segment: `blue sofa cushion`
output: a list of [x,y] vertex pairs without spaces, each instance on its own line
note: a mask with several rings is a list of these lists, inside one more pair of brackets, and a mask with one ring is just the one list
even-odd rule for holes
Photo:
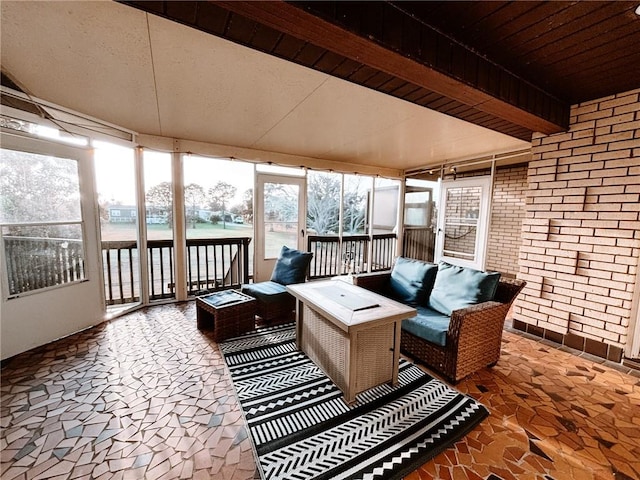
[[388,287],[388,295],[399,302],[407,304],[411,306],[424,305],[433,285],[436,275],[438,269],[438,265],[423,262],[402,257],[398,257],[393,267]]
[[442,346],[446,346],[446,335],[449,327],[450,317],[425,307],[417,306],[418,313],[415,317],[408,319],[402,321],[402,329],[416,336],[435,344]]
[[304,252],[283,246],[272,273],[271,281],[282,285],[286,285],[304,282],[309,265],[313,255],[311,252]]
[[456,266],[441,262],[438,266],[438,270],[433,289],[429,298],[428,306],[436,311],[449,316],[452,311],[487,301],[493,300],[500,277],[500,272],[484,272],[465,267]]
[[270,281],[261,282],[252,284],[246,284],[242,285],[242,292],[255,298],[265,303],[274,303],[282,301],[282,299],[290,296],[286,289],[286,286],[276,282]]

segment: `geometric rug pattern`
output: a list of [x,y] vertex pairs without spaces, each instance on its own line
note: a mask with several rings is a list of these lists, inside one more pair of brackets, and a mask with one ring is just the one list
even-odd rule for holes
[[283,325],[259,330],[219,344],[225,358],[256,449],[263,478],[268,480],[377,479],[400,479],[463,437],[488,415],[486,408],[470,397],[463,395],[408,361],[401,359],[397,386],[384,384],[357,395],[356,402],[350,405],[345,402],[342,391],[303,353],[297,350],[294,325]]

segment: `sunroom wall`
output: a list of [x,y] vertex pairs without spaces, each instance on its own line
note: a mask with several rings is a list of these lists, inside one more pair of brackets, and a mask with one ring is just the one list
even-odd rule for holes
[[514,326],[618,362],[628,339],[640,244],[640,89],[572,106],[569,132],[552,135],[535,134],[532,143],[532,160],[529,165],[526,213],[523,223],[518,277],[529,282],[514,309]]
[[518,273],[518,261],[522,235],[522,223],[525,213],[527,186],[527,164],[523,164],[496,169],[493,188],[492,209],[487,251],[486,270],[500,271],[502,275],[515,278]]

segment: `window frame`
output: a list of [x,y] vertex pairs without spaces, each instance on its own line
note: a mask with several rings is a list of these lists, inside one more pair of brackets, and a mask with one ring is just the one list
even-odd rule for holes
[[[58,289],[72,286],[91,281],[91,273],[89,251],[87,247],[86,202],[85,194],[86,188],[85,182],[87,175],[83,172],[84,168],[83,163],[90,160],[91,149],[87,147],[77,147],[49,140],[45,140],[22,134],[2,129],[2,149],[9,150],[31,154],[55,157],[75,161],[77,169],[77,184],[80,195],[78,200],[80,215],[79,219],[64,221],[58,220],[54,221],[0,222],[0,272],[1,276],[0,283],[2,287],[2,297],[5,301]],[[67,225],[79,225],[81,230],[83,269],[84,277],[79,279],[26,291],[11,294],[9,290],[9,276],[4,239],[3,228],[7,226],[38,226],[40,225],[46,226]]]

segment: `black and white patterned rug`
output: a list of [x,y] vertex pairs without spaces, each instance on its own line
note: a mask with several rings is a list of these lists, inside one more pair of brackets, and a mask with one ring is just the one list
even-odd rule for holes
[[352,406],[345,403],[342,393],[321,370],[303,353],[296,349],[294,326],[290,324],[260,330],[220,344],[251,434],[259,461],[262,477],[267,480],[336,479],[398,479],[417,468],[464,436],[488,415],[487,408],[422,371],[416,365],[401,359],[398,385],[394,387],[385,384],[360,394]]

